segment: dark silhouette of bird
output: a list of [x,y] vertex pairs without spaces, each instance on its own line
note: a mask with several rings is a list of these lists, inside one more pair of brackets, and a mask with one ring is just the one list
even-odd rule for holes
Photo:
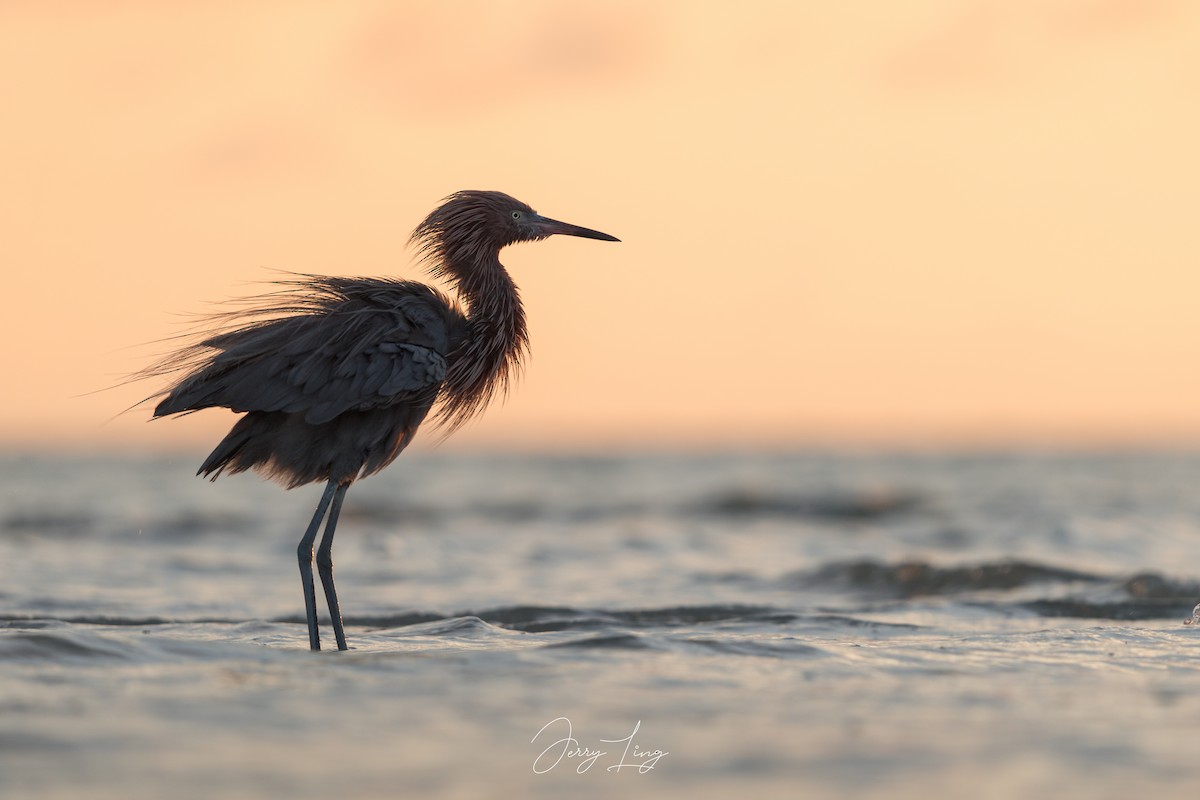
[[314,541],[322,520],[328,516],[316,559],[339,651],[347,648],[333,576],[332,543],[346,489],[355,481],[384,469],[405,449],[431,411],[449,433],[476,415],[511,384],[528,348],[526,321],[516,285],[498,258],[505,245],[561,234],[618,242],[610,235],[546,218],[513,197],[494,191],[462,191],[451,195],[418,226],[410,239],[432,276],[448,282],[456,298],[417,281],[304,275],[278,282],[279,290],[249,300],[246,308],[211,316],[201,338],[147,369],[141,376],[172,377],[152,415],[159,418],[218,406],[244,413],[196,473],[211,477],[252,469],[290,488],[321,481],[327,485],[298,549],[311,649],[320,649],[312,565]]

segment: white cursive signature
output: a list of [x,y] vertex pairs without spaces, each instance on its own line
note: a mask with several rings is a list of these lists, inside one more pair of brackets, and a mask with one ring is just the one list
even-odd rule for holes
[[[548,746],[536,757],[532,765],[534,773],[543,774],[557,767],[564,758],[580,760],[575,772],[581,774],[589,770],[602,756],[609,755],[607,751],[585,747],[574,737],[571,721],[566,717],[559,717],[545,724],[531,740],[531,745],[552,726],[558,723],[565,724],[565,735]],[[640,719],[627,737],[612,740],[600,739],[601,743],[616,744],[625,743],[619,762],[606,767],[606,771],[619,773],[622,768],[637,768],[639,774],[645,774],[656,767],[658,760],[670,752],[657,749],[643,750],[633,743],[633,739],[640,728]],[[553,758],[553,763],[543,764],[549,758]]]

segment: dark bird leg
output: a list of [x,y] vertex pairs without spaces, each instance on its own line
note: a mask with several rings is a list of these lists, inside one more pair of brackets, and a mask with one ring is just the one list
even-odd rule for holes
[[325,594],[337,644],[339,651],[348,650],[344,633],[340,609],[333,578],[332,545],[337,523],[343,500],[349,484],[340,484],[334,493],[324,534],[316,558],[317,567]]
[[336,482],[330,480],[319,502],[311,522],[297,548],[298,558],[303,587],[310,644],[311,650],[320,650],[320,645],[317,621],[315,590],[312,571],[313,547],[317,531],[329,505],[338,487]]

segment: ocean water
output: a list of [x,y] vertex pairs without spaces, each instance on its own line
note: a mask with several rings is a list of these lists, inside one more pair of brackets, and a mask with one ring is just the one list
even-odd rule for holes
[[351,652],[308,652],[295,549],[321,488],[284,491],[246,475],[208,483],[191,476],[204,452],[185,458],[119,458],[11,455],[0,458],[0,791],[4,798],[473,797],[838,798],[1194,796],[1200,785],[1200,625],[1185,625],[1200,595],[1200,454],[768,454],[593,456],[410,455],[349,491],[334,552]]

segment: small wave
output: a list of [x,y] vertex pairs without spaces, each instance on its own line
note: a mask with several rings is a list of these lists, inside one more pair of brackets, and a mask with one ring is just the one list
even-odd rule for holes
[[1124,581],[1123,588],[1131,597],[1146,600],[1164,601],[1185,603],[1200,600],[1200,583],[1193,581],[1180,581],[1167,578],[1157,573],[1148,572],[1135,575]]
[[164,538],[190,538],[208,534],[238,532],[256,529],[261,524],[252,517],[241,514],[208,510],[202,511],[189,510],[147,522],[140,527],[141,535],[148,534]]
[[26,730],[22,731],[15,730],[0,732],[0,752],[8,754],[22,754],[56,753],[65,754],[79,751],[80,745],[76,742],[42,735]]
[[633,627],[637,628],[694,626],[722,622],[747,622],[780,624],[790,622],[798,618],[796,614],[772,607],[740,605],[710,605],[706,606],[685,606],[650,609],[603,610],[529,606],[507,607],[475,612],[482,618],[498,625],[528,632],[545,632],[565,630],[582,630],[606,627]]
[[509,501],[479,501],[456,505],[452,507],[421,504],[403,504],[368,500],[346,505],[342,518],[383,524],[430,525],[457,517],[480,518],[503,524],[522,524],[549,518],[569,520],[573,522],[590,521],[638,514],[652,510],[650,506],[638,503],[614,502],[601,505],[559,505],[535,499],[517,499]]
[[867,491],[851,491],[813,495],[771,494],[742,489],[732,489],[693,505],[693,513],[730,517],[773,516],[804,517],[835,521],[867,521],[912,512],[925,505],[925,499],[919,494],[897,490]]
[[548,649],[579,649],[630,650],[645,650],[654,649],[652,644],[636,634],[628,633],[622,633],[577,639],[564,642],[556,642],[544,646]]
[[682,640],[688,646],[723,654],[781,658],[792,658],[809,657],[825,655],[825,650],[795,641],[731,639],[715,639],[699,638]]
[[123,627],[121,626],[142,627],[178,624],[237,624],[242,621],[226,618],[170,619],[159,617],[128,617],[96,615],[57,616],[8,614],[0,616],[0,627],[16,627],[27,629],[50,627],[60,624],[68,624]]
[[395,504],[371,500],[357,499],[345,505],[340,519],[378,523],[401,523],[415,525],[425,525],[435,522],[444,515],[442,511],[434,507],[420,504]]
[[[390,629],[436,622],[447,619],[446,615],[433,613],[412,611],[403,613],[372,615],[351,615],[342,617],[344,625],[378,629]],[[273,618],[272,622],[307,625],[306,616],[294,614]]]
[[1044,617],[1064,617],[1086,619],[1102,619],[1127,621],[1177,618],[1183,620],[1189,615],[1192,602],[1197,598],[1193,597],[1185,603],[1163,599],[1152,600],[1092,601],[1081,599],[1045,599],[1021,603],[1020,607]]
[[806,621],[818,623],[830,623],[838,627],[846,627],[880,629],[886,629],[895,631],[906,630],[922,630],[924,626],[911,623],[886,622],[882,621],[865,619],[837,614],[820,614],[806,617]]
[[[544,633],[562,631],[583,631],[623,627],[642,628],[695,626],[722,623],[786,624],[800,618],[796,613],[768,606],[740,605],[718,605],[684,606],[653,609],[579,609],[570,607],[521,605],[466,611],[450,616],[419,612],[407,612],[402,614],[345,616],[345,625],[381,629],[433,624],[449,620],[474,618],[493,626],[530,633]],[[296,615],[275,618],[274,622],[304,624],[306,618]]]
[[11,660],[41,660],[54,661],[87,659],[124,660],[131,654],[117,644],[94,635],[78,632],[57,632],[25,630],[0,638],[0,661]]
[[477,616],[471,615],[465,615],[409,626],[405,633],[416,635],[457,637],[473,637],[493,635],[506,629],[492,624]]
[[94,517],[81,513],[50,511],[23,511],[7,515],[0,524],[0,530],[14,534],[32,534],[75,536],[91,530],[96,522]]
[[1041,582],[1097,582],[1107,580],[1101,576],[1076,570],[1023,561],[1004,561],[952,567],[938,567],[925,562],[913,561],[891,564],[868,560],[829,563],[815,570],[790,573],[782,579],[784,583],[798,588],[829,587],[845,588],[889,597],[906,598],[990,590],[1006,590]]
[[746,638],[731,638],[727,639],[710,637],[690,638],[677,638],[622,632],[591,636],[544,645],[548,649],[572,649],[629,650],[646,651],[651,650],[700,651],[712,654],[780,658],[808,658],[825,655],[824,651],[796,640],[770,640]]
[[1085,619],[1138,620],[1185,618],[1200,598],[1200,582],[1170,579],[1154,571],[1136,574],[1123,580],[1112,582],[1100,595],[1042,599],[1021,603],[1020,607],[1044,617],[1069,617]]
[[[471,613],[450,616],[418,612],[409,612],[400,614],[348,616],[343,617],[343,624],[348,627],[362,627],[378,631],[404,629],[406,634],[433,636],[469,636],[505,630],[505,626]],[[306,617],[290,615],[273,619],[275,623],[306,625]],[[322,627],[328,626],[328,621],[323,618]]]
[[541,633],[565,630],[584,630],[610,627],[614,621],[612,617],[600,613],[563,607],[515,606],[486,610],[477,612],[481,617],[506,628],[531,633]]
[[[673,517],[711,516],[741,518],[760,516],[800,517],[834,521],[865,521],[913,512],[928,505],[926,498],[918,493],[896,489],[870,490],[845,490],[806,494],[762,492],[741,487],[730,487],[706,493],[703,497],[661,502],[618,499],[600,504],[581,502],[550,502],[537,498],[519,498],[503,501],[483,500],[445,505],[416,501],[412,503],[373,498],[348,501],[342,519],[382,524],[431,525],[458,518],[481,518],[505,524],[522,524],[544,519],[556,519],[585,522],[647,514],[663,514]],[[177,527],[186,529],[191,521],[184,519]]]
[[608,612],[616,619],[627,624],[638,626],[682,626],[708,624],[716,622],[746,622],[782,624],[796,620],[797,614],[767,606],[739,605],[721,605],[668,607],[659,609],[629,610]]

